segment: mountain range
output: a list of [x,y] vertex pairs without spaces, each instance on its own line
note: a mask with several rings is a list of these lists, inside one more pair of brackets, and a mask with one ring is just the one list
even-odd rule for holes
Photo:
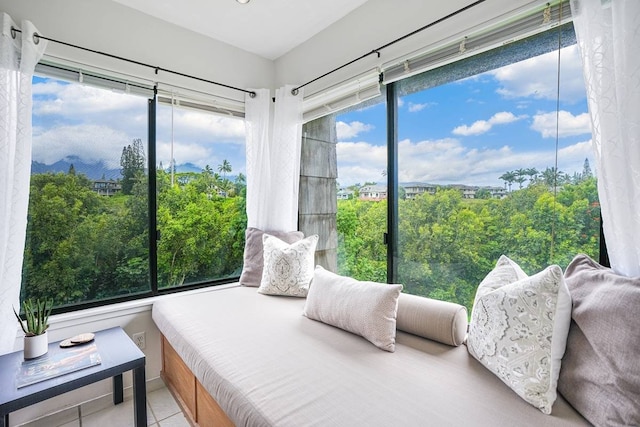
[[[92,180],[104,179],[111,180],[117,180],[122,177],[120,168],[110,168],[102,161],[94,163],[85,163],[78,157],[74,156],[70,156],[51,164],[47,164],[35,161],[32,161],[31,170],[31,174],[54,173],[68,173],[72,164],[76,174],[83,174]],[[194,172],[199,173],[203,169],[189,162],[184,164],[176,165],[176,172],[180,173],[187,172]]]

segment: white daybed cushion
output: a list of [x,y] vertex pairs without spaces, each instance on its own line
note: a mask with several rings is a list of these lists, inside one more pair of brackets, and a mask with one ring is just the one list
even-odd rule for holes
[[464,346],[452,347],[399,331],[396,337],[396,351],[392,353],[381,351],[361,337],[323,323],[310,320],[302,315],[305,299],[262,295],[245,286],[229,289],[163,297],[154,304],[152,316],[161,331],[203,385],[237,426],[369,426],[516,426],[567,426],[589,425],[559,396],[550,415],[545,415],[521,399],[495,376],[469,355]]

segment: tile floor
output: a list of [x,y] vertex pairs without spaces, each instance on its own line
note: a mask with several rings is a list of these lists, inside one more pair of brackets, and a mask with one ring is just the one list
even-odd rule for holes
[[[21,426],[22,427],[116,427],[133,427],[133,400],[129,398],[119,405],[105,405],[105,402],[96,401],[83,404]],[[147,393],[147,411],[148,427],[190,427],[189,423],[181,411],[169,390],[165,387]]]

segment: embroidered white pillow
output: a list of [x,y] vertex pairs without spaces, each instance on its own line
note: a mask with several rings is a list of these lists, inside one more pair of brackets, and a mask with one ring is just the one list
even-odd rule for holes
[[259,293],[271,295],[280,295],[300,297],[306,297],[309,289],[309,285],[313,277],[315,251],[319,235],[314,235],[290,244],[266,233],[263,236],[263,244],[264,264],[261,282],[258,289]]
[[557,385],[561,361],[565,350],[571,316],[571,298],[559,266],[553,265],[530,277],[520,278],[522,271],[510,258],[502,256],[494,269],[479,286],[473,309],[467,344],[470,354],[496,375],[522,398],[546,414],[550,414],[557,395]]

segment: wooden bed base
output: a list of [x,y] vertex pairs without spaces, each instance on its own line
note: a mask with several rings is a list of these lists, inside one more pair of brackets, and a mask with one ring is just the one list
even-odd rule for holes
[[162,336],[162,366],[161,377],[174,396],[192,425],[203,427],[234,427],[233,423],[201,384],[195,377],[163,335]]

